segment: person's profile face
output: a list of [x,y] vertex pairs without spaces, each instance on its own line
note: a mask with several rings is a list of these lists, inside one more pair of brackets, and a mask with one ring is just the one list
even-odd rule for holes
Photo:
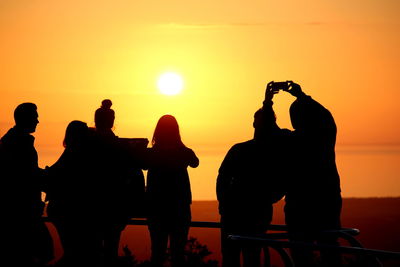
[[25,118],[24,125],[25,130],[29,133],[32,133],[36,131],[37,124],[39,123],[38,118],[38,113],[35,111],[30,114]]

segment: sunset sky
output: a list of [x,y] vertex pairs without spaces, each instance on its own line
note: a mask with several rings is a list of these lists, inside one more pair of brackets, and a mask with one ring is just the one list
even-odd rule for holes
[[[0,135],[4,134],[13,124],[12,114],[15,107],[22,102],[35,102],[38,106],[40,124],[35,134],[41,167],[53,164],[63,150],[62,141],[66,126],[72,120],[78,119],[94,126],[94,112],[105,98],[111,99],[116,113],[115,133],[122,137],[151,137],[156,123],[160,116],[168,113],[174,115],[180,124],[183,141],[200,156],[201,167],[191,171],[192,187],[195,199],[215,199],[215,180],[219,165],[228,149],[235,143],[251,139],[253,133],[252,122],[253,114],[262,104],[265,86],[269,81],[293,80],[302,85],[304,91],[329,109],[334,116],[338,127],[337,148],[353,145],[383,145],[391,151],[400,145],[400,89],[400,17],[400,0],[376,0],[238,1],[218,0],[189,1],[177,0],[165,1],[143,0],[72,0],[66,1],[0,0]],[[183,92],[175,96],[162,95],[157,88],[157,78],[168,70],[180,74],[184,81]],[[372,162],[383,167],[393,177],[377,195],[400,195],[400,184],[397,180],[399,156],[392,161]],[[282,92],[274,100],[279,126],[291,129],[288,108],[294,98]],[[350,177],[342,177],[345,196],[374,196],[374,182],[363,187]],[[342,156],[342,166],[362,164]]]

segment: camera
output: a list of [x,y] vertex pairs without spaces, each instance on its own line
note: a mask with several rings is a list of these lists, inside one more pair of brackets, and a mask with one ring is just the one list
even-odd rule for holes
[[132,150],[142,150],[146,149],[147,146],[149,142],[150,141],[146,138],[118,138],[119,142],[126,147]]
[[276,92],[280,90],[287,91],[288,91],[290,86],[289,81],[284,81],[286,82],[273,82],[272,85],[272,91],[275,91]]

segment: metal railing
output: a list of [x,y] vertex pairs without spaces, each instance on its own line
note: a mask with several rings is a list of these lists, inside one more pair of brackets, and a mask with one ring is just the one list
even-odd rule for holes
[[[286,267],[293,267],[294,265],[293,261],[286,249],[295,248],[307,248],[316,251],[325,251],[327,250],[354,255],[367,258],[372,265],[377,266],[382,266],[380,259],[389,259],[400,260],[400,252],[396,252],[381,250],[364,248],[360,242],[355,237],[361,232],[355,228],[342,228],[339,230],[330,230],[321,232],[322,234],[333,235],[348,242],[349,246],[340,246],[293,241],[289,241],[288,229],[286,225],[271,224],[267,229],[274,232],[256,236],[230,235],[228,238],[234,242],[250,243],[273,249],[279,254]],[[192,221],[189,227],[210,228],[221,228],[221,222]],[[128,225],[148,225],[147,219],[135,219],[137,218],[128,220]],[[45,222],[51,222],[51,218],[44,217]]]
[[[381,250],[364,248],[360,242],[354,237],[360,234],[359,230],[355,228],[342,228],[339,230],[332,230],[324,231],[323,234],[328,235],[334,235],[348,242],[349,246],[340,246],[317,244],[302,242],[289,241],[289,235],[287,232],[288,229],[286,225],[271,224],[268,228],[269,231],[274,231],[274,233],[268,233],[261,236],[250,236],[232,235],[228,237],[235,242],[247,242],[258,243],[264,247],[268,247],[275,250],[280,256],[286,267],[294,266],[293,260],[289,254],[285,249],[290,248],[308,248],[317,251],[328,250],[360,256],[367,258],[369,262],[376,266],[382,266],[380,259],[400,259],[400,253]],[[212,228],[221,228],[221,224],[218,222],[192,221],[190,225],[191,227]],[[143,219],[131,219],[128,225],[147,225],[147,220]]]

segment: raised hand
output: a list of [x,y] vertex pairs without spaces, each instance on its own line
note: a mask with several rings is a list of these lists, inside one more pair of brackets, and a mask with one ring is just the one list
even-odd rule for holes
[[274,82],[272,81],[267,84],[265,94],[265,98],[264,102],[272,102],[272,101],[274,94],[278,93],[279,92],[273,89],[273,84]]

